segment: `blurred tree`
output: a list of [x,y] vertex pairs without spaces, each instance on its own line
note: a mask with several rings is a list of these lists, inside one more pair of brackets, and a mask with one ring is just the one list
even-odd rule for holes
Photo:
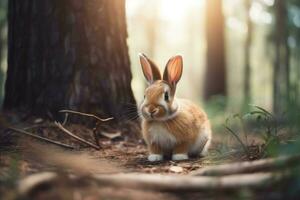
[[250,16],[251,2],[251,0],[245,0],[246,20],[247,28],[247,32],[245,44],[245,60],[244,79],[244,103],[247,105],[251,100],[251,63],[250,65],[251,57],[251,51],[252,35],[253,27]]
[[222,9],[222,0],[206,0],[206,27],[207,49],[207,56],[205,77],[204,90],[204,96],[205,100],[209,100],[212,96],[219,95],[226,96],[226,73],[225,52],[224,29],[224,17]]
[[294,101],[294,103],[299,104],[300,94],[300,59],[299,55],[300,51],[300,1],[298,0],[289,0],[287,1],[288,5],[288,10],[287,8],[288,13],[287,13],[289,18],[288,21],[289,40],[288,40],[290,55],[291,62],[290,63],[290,92],[289,90],[290,96],[290,102]]
[[8,12],[9,29],[8,38],[8,71],[6,85],[6,93],[4,103],[4,109],[23,109],[44,115],[48,113],[55,114],[58,110],[67,108],[119,118],[124,115],[124,105],[136,105],[131,88],[131,77],[130,64],[126,40],[127,34],[125,16],[125,0],[91,0],[87,1],[73,0],[35,0],[29,1],[9,0]]
[[5,31],[7,26],[7,0],[4,0],[0,1],[0,64],[1,62],[0,69],[0,104],[2,103],[4,94],[4,89],[3,87],[5,79],[5,70],[3,66],[2,65],[4,58],[4,52],[6,48],[6,40],[7,40]]
[[275,43],[275,58],[273,78],[273,109],[276,114],[279,114],[286,109],[286,105],[289,100],[289,94],[290,86],[289,87],[290,80],[290,76],[289,78],[290,72],[289,64],[290,54],[288,44],[288,40],[287,11],[286,0],[276,0],[274,5],[275,11],[275,31],[274,35]]

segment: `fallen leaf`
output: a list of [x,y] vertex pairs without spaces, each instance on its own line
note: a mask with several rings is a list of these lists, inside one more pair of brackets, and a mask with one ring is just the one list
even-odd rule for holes
[[110,139],[114,139],[122,136],[121,132],[119,131],[114,133],[104,132],[100,132],[101,135],[106,137]]
[[34,121],[35,124],[38,124],[43,122],[44,120],[41,118],[36,118]]
[[179,166],[171,166],[169,169],[170,171],[175,173],[179,173],[183,172],[183,168]]

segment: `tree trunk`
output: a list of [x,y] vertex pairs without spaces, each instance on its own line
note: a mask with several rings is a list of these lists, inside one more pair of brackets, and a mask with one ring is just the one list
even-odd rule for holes
[[250,16],[251,0],[245,0],[246,17],[247,29],[247,34],[245,44],[245,60],[244,79],[244,104],[247,105],[251,100],[251,63],[250,65],[251,59],[251,51],[252,35],[252,31],[253,27]]
[[8,17],[9,23],[8,48],[8,71],[6,85],[6,93],[4,103],[4,109],[24,109],[43,115],[50,113],[54,114],[61,109],[71,109],[119,118],[125,116],[124,109],[130,105],[136,105],[131,88],[131,77],[130,64],[126,40],[127,34],[125,16],[125,0],[91,0],[87,1],[73,0],[36,0],[28,1],[10,0]]
[[[3,13],[0,17],[0,62],[1,64],[4,62],[2,62],[5,58],[4,54],[6,49],[6,40],[7,40],[5,32],[7,24],[7,16],[6,18],[7,10],[7,0],[2,0],[0,3],[0,12]],[[4,90],[3,86],[5,81],[5,70],[2,65],[0,65],[0,104],[2,105],[3,100],[4,96]]]
[[289,103],[289,93],[290,85],[289,87],[290,82],[289,73],[289,49],[287,41],[288,37],[287,14],[286,1],[282,0],[276,0],[275,3],[275,46],[275,58],[273,78],[273,107],[274,113],[278,115],[286,110],[288,101]]
[[207,49],[207,62],[205,78],[204,95],[205,101],[216,95],[226,96],[226,75],[225,52],[224,29],[224,18],[222,8],[222,0],[206,0],[206,27]]

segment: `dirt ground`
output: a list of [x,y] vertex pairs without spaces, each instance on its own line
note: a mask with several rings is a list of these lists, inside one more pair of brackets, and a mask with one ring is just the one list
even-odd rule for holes
[[[147,159],[147,149],[142,139],[139,138],[139,129],[137,125],[130,124],[118,130],[112,129],[107,126],[98,127],[97,132],[100,149],[98,150],[91,148],[67,135],[57,128],[51,121],[46,121],[39,118],[27,120],[25,123],[16,123],[16,127],[34,134],[73,146],[75,150],[69,150],[59,147],[62,157],[68,157],[69,153],[73,154],[82,153],[86,154],[95,161],[100,160],[99,168],[102,168],[102,173],[106,170],[103,166],[103,163],[108,163],[115,167],[114,172],[121,173],[134,172],[182,175],[186,175],[193,171],[206,166],[243,160],[255,159],[259,158],[260,152],[260,147],[256,145],[250,147],[252,157],[245,156],[244,152],[239,149],[232,149],[226,152],[222,150],[223,138],[216,136],[214,139],[208,156],[203,158],[195,158],[184,161],[178,161],[166,160],[159,162],[149,162]],[[19,198],[15,194],[16,184],[11,184],[28,175],[45,171],[58,171],[69,166],[60,166],[61,162],[55,163],[54,155],[46,151],[54,146],[44,142],[41,150],[33,149],[29,155],[27,151],[30,146],[30,141],[37,141],[25,135],[8,129],[1,129],[1,135],[0,174],[1,179],[0,194],[3,193],[6,199],[14,199]],[[35,192],[32,199],[106,199],[140,199],[142,195],[144,199],[196,199],[213,196],[219,199],[228,199],[222,195],[197,193],[189,194],[170,194],[119,188],[117,192],[113,188],[105,187],[97,187],[93,184],[75,185],[65,183],[60,189],[55,192],[51,190]],[[92,143],[96,144],[93,134],[93,126],[85,126],[72,123],[68,123],[65,127],[73,133]],[[90,167],[88,162],[81,164],[89,169]],[[112,169],[108,167],[106,172],[110,173]],[[62,196],[62,194],[67,194],[72,196]],[[72,165],[72,161],[67,165]],[[99,166],[93,166],[94,169]]]
[[[105,160],[115,164],[119,167],[120,172],[137,172],[150,173],[173,174],[173,173],[180,174],[187,174],[192,171],[208,165],[214,164],[221,162],[218,153],[213,149],[210,150],[210,156],[202,158],[195,158],[184,161],[173,161],[169,159],[158,162],[149,162],[147,159],[148,152],[145,145],[141,139],[126,141],[122,136],[117,138],[112,139],[104,137],[99,138],[100,150],[97,150],[83,146],[79,147],[78,142],[67,139],[65,141],[61,139],[60,141],[65,143],[72,144],[78,148],[78,150],[63,150],[66,152],[86,153],[96,160]],[[21,150],[20,150],[21,156],[19,161],[21,164],[21,174],[25,176],[26,175],[41,170],[41,163],[37,163],[34,159],[33,161],[28,154],[23,155]],[[11,156],[16,154],[11,151],[3,151],[1,158],[3,168],[5,166],[9,167],[11,160]],[[26,148],[26,144],[24,144],[23,140],[16,145],[16,149],[21,149]],[[234,156],[230,155],[226,156],[224,155],[221,161],[225,163],[225,159],[230,160],[234,160]],[[43,144],[47,146],[51,147],[54,145],[48,144]],[[80,127],[76,126],[76,130]],[[24,140],[26,142],[27,144],[28,140]],[[57,131],[56,129],[51,131]],[[74,129],[75,127],[71,128],[67,128]]]
[[[167,158],[163,161],[157,162],[148,162],[147,157],[148,153],[147,148],[142,139],[136,138],[132,139],[128,136],[124,136],[119,131],[117,133],[111,133],[112,136],[106,136],[110,134],[105,132],[105,136],[100,134],[99,143],[100,149],[96,150],[85,145],[65,135],[59,130],[51,125],[47,122],[46,124],[34,125],[33,128],[19,128],[22,129],[26,129],[38,135],[67,144],[74,146],[77,150],[64,150],[67,152],[80,152],[89,154],[93,159],[106,160],[119,166],[120,172],[141,172],[145,173],[176,174],[189,174],[191,171],[196,170],[204,166],[222,163],[244,160],[248,159],[242,151],[221,152],[217,149],[220,143],[216,137],[209,151],[209,155],[205,157],[192,158],[185,161],[173,161]],[[20,157],[21,167],[21,174],[24,175],[39,171],[41,167],[40,164],[24,155]],[[95,144],[95,142],[90,129],[80,125],[68,125],[67,128],[77,135]],[[3,159],[6,157],[10,157],[12,151],[7,151],[11,153],[2,154],[2,164],[9,166],[9,159]],[[23,142],[24,136],[22,138],[16,145],[16,149],[25,148],[27,142]],[[253,149],[254,150],[253,155],[257,156],[255,151],[259,151],[255,145]],[[44,143],[44,145],[54,146],[50,144]],[[8,132],[15,135],[16,134],[11,131]],[[16,135],[19,139],[19,135]],[[27,137],[25,141],[28,141]]]

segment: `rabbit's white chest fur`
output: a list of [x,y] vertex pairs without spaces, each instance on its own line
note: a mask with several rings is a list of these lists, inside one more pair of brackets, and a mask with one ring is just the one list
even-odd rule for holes
[[158,144],[160,147],[168,149],[172,149],[175,145],[177,141],[176,140],[176,139],[166,128],[159,124],[154,124],[150,127],[149,128],[149,142],[153,144]]

